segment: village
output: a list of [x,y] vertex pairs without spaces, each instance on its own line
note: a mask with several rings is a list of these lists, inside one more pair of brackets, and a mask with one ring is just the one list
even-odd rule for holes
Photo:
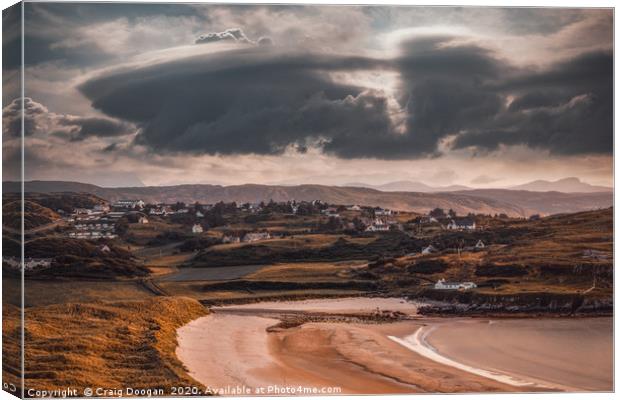
[[[214,204],[202,204],[186,205],[182,203],[172,204],[148,204],[139,200],[120,200],[110,204],[98,204],[90,208],[75,208],[71,214],[65,217],[66,222],[73,228],[66,233],[72,238],[93,240],[102,238],[109,239],[117,238],[116,225],[122,217],[129,218],[139,224],[149,224],[149,218],[156,217],[160,219],[182,214],[187,215],[194,221],[189,228],[193,234],[199,234],[210,228],[209,222],[205,220],[205,214],[214,208]],[[376,207],[363,207],[358,205],[342,206],[329,205],[319,200],[310,202],[262,203],[234,205],[239,212],[250,214],[259,214],[275,207],[284,214],[297,215],[321,215],[329,219],[334,230],[343,229],[371,232],[384,232],[392,230],[407,231],[402,221],[395,218],[399,213],[398,211]],[[437,226],[444,230],[460,231],[461,230],[476,230],[476,216],[459,217],[451,210],[445,215],[441,209],[434,209],[426,216],[416,216],[414,220],[408,221],[409,225],[415,224],[417,229],[430,226]],[[272,238],[269,232],[248,232],[241,236],[223,235],[223,242],[228,243],[253,242]],[[401,211],[401,215],[411,215]],[[341,215],[344,211],[347,215]]]
[[[141,254],[151,248],[175,246],[183,250],[191,242],[191,251],[195,253],[213,245],[271,244],[297,237],[302,238],[317,235],[333,235],[346,234],[355,237],[376,237],[392,232],[397,232],[427,242],[416,251],[408,252],[408,256],[428,256],[443,253],[482,251],[488,244],[481,239],[474,242],[446,248],[432,241],[439,233],[483,231],[490,220],[508,218],[504,216],[474,215],[459,216],[452,210],[445,211],[439,208],[432,209],[426,215],[384,208],[358,205],[335,205],[320,201],[301,201],[244,203],[186,204],[180,202],[169,204],[149,204],[139,199],[122,199],[111,202],[101,201],[89,207],[74,207],[71,213],[58,209],[61,219],[54,224],[54,229],[37,235],[59,236],[94,243],[98,252],[104,254],[110,251],[110,246],[121,246]],[[54,257],[27,257],[25,261],[25,271],[32,272],[48,269],[54,266]],[[432,286],[438,290],[466,290],[477,288],[474,282],[451,282],[441,278]],[[14,270],[19,269],[18,257],[5,256],[3,265]]]

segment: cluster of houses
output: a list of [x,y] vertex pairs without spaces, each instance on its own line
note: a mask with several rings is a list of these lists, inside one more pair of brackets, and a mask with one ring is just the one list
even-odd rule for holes
[[249,243],[261,241],[271,239],[273,236],[268,232],[250,232],[240,237],[233,235],[224,235],[222,238],[222,243],[228,244],[233,243]]
[[[32,271],[45,269],[51,267],[52,259],[48,258],[26,258],[24,261],[24,271]],[[21,270],[21,264],[20,259],[12,257],[2,257],[3,265],[5,265],[12,269],[19,271]]]
[[112,204],[112,207],[116,208],[132,210],[142,210],[145,206],[145,202],[141,200],[119,200]]
[[366,225],[366,229],[365,230],[369,232],[378,232],[389,231],[391,226],[396,224],[394,223],[396,222],[389,221],[385,219],[379,218],[378,217],[365,224]]
[[446,230],[476,230],[476,223],[474,219],[467,217],[462,218],[456,218],[450,219],[450,222],[446,226]]
[[455,282],[447,281],[442,278],[435,283],[434,288],[438,290],[467,290],[476,288],[478,286],[473,282]]
[[[163,216],[171,215],[176,214],[187,214],[190,210],[187,208],[181,208],[174,211],[170,205],[159,204],[154,207],[150,208],[149,213],[150,215]],[[199,217],[205,217],[200,211],[196,211],[196,215]]]
[[460,217],[456,216],[452,217],[447,217],[437,218],[430,215],[426,216],[421,216],[416,219],[416,223],[422,225],[439,224],[442,228],[447,230],[464,231],[472,231],[477,229],[477,227],[475,218],[467,216],[465,217]]
[[88,239],[113,238],[117,236],[114,234],[116,221],[125,214],[125,212],[111,211],[109,206],[104,204],[97,204],[92,209],[80,208],[76,208],[72,214],[68,217],[67,221],[72,224],[72,229],[68,234],[69,238],[84,239]]

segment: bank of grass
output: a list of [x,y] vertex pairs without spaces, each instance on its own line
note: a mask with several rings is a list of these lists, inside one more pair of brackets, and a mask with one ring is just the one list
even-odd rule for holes
[[[207,313],[206,309],[198,301],[187,298],[168,298],[160,297],[147,300],[106,303],[71,303],[26,309],[25,323],[26,349],[26,389],[50,389],[67,386],[81,390],[87,387],[122,388],[164,388],[170,396],[169,388],[173,386],[184,386],[197,384],[187,373],[183,365],[175,356],[177,328]],[[11,331],[19,325],[17,309],[6,308],[4,313],[3,336],[12,338]],[[3,350],[9,359],[15,358],[17,349],[10,344]],[[19,380],[5,371],[5,378],[14,382]]]

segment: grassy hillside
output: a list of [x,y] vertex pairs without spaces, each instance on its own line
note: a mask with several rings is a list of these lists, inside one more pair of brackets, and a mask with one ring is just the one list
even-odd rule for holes
[[[103,251],[103,243],[63,237],[42,237],[27,242],[25,246],[25,257],[30,258],[49,258],[53,259],[52,269],[33,272],[28,272],[28,275],[35,275],[39,277],[49,276],[78,277],[106,279],[114,279],[118,277],[127,277],[144,276],[148,274],[148,269],[137,262],[128,251],[112,243],[108,243],[109,251]],[[19,257],[21,249],[18,242],[7,237],[3,237],[3,248],[5,256]]]
[[[55,212],[34,202],[26,200],[24,203],[24,228],[27,230],[52,223],[60,219],[60,216]],[[3,226],[16,230],[21,229],[21,201],[11,201],[3,204]]]
[[[442,278],[449,280],[476,282],[479,287],[473,293],[492,295],[523,295],[529,293],[546,293],[562,295],[586,295],[590,298],[611,300],[613,288],[613,209],[547,217],[537,221],[515,221],[502,228],[502,235],[497,235],[498,231],[467,233],[448,233],[434,238],[434,244],[443,251],[432,255],[386,259],[370,264],[368,268],[357,271],[357,275],[397,286],[399,281],[403,282],[410,277],[414,282],[431,284]],[[481,238],[487,246],[480,251],[456,250],[460,243],[462,247],[471,246]]]
[[[186,372],[180,361],[175,357],[176,339],[176,329],[190,321],[206,314],[206,309],[196,301],[186,298],[156,298],[152,300],[120,302],[80,304],[70,303],[43,307],[29,308],[26,312],[26,334],[28,338],[25,361],[27,371],[26,388],[51,389],[70,386],[77,389],[81,397],[84,387],[125,388],[165,388],[198,384]],[[15,338],[15,330],[19,328],[19,313],[16,307],[4,307],[3,334],[5,338]],[[4,344],[3,355],[7,360],[18,359],[19,343],[8,339]],[[19,382],[19,377],[5,368],[3,375],[4,382]]]

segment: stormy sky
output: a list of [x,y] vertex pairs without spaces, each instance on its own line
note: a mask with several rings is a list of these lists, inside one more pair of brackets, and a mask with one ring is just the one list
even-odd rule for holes
[[[503,187],[538,179],[559,179],[573,175],[593,184],[612,185],[613,119],[613,19],[611,9],[470,8],[246,5],[118,4],[25,3],[25,78],[26,178],[75,180],[108,186],[213,183],[221,184],[266,183],[378,184],[409,179],[439,186],[457,184],[479,187]],[[5,162],[18,155],[20,106],[15,78],[20,64],[5,56],[3,108]],[[19,54],[19,36],[4,35],[4,54]],[[12,21],[10,11],[3,14],[4,27]]]

